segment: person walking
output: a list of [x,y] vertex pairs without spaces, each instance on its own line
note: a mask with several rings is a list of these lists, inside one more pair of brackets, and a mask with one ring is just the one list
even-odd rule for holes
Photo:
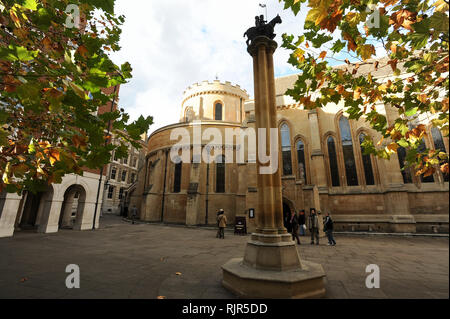
[[298,231],[299,227],[298,218],[295,212],[296,211],[291,211],[291,216],[289,222],[291,226],[292,241],[293,240],[297,240],[298,245],[302,244],[301,243],[298,235]]
[[319,223],[317,214],[315,208],[311,208],[310,210],[309,219],[309,230],[311,234],[311,243],[313,246],[314,242],[314,238],[316,238],[316,245],[319,245],[319,228],[318,230]]
[[217,218],[216,216],[217,226],[217,231],[216,238],[220,238],[220,234],[219,219],[219,215],[220,217],[222,210],[223,212],[223,209],[219,209],[217,212]]
[[217,218],[218,220],[219,234],[219,238],[225,239],[224,238],[224,230],[226,226],[227,222],[227,219],[224,213],[223,209],[220,209],[220,213]]
[[137,216],[138,212],[136,205],[132,205],[134,206],[131,209],[131,214],[132,224],[135,224],[135,220]]
[[336,245],[336,241],[334,240],[333,233],[333,221],[330,215],[327,211],[324,223],[324,232],[326,233],[328,240],[328,245],[334,246]]
[[305,228],[306,221],[305,210],[303,209],[301,210],[300,211],[298,216],[299,228],[299,234],[300,236],[304,236],[305,235],[305,231],[306,227]]

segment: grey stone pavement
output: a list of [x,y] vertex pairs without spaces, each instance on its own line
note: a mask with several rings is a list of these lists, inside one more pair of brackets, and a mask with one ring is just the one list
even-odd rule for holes
[[[0,238],[0,298],[156,298],[161,295],[168,299],[179,298],[186,299],[209,298],[216,299],[235,298],[221,286],[221,266],[231,258],[243,256],[246,243],[249,237],[233,235],[232,231],[226,231],[224,240],[214,238],[217,231],[213,229],[153,224],[131,224],[116,216],[106,216],[101,218],[101,229],[94,231],[82,231],[62,230],[54,234],[41,234],[30,232],[18,232],[11,238]],[[301,258],[322,264],[327,275],[327,298],[449,298],[449,238],[346,235],[336,234],[336,247],[327,246],[324,238],[319,246],[311,246],[307,237],[301,237],[302,245],[298,247]],[[65,271],[67,264],[76,264],[80,267],[81,289],[67,289],[64,282],[69,274]],[[380,288],[369,289],[365,287],[366,274],[365,269],[367,264],[377,264],[380,268]]]

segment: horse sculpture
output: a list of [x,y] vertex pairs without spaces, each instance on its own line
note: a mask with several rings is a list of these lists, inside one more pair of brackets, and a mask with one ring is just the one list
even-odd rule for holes
[[258,17],[257,15],[255,18],[255,26],[250,28],[244,33],[244,37],[246,36],[248,37],[246,41],[247,47],[250,43],[250,42],[258,36],[265,36],[273,40],[275,37],[274,28],[276,24],[280,24],[283,22],[278,14],[276,17],[272,19],[269,23],[266,24],[263,16]]

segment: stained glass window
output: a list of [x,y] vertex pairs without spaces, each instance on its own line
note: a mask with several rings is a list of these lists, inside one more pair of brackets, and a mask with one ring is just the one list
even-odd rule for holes
[[328,150],[328,156],[330,168],[331,178],[332,182],[332,186],[340,186],[339,174],[336,151],[335,142],[334,138],[330,136],[327,140]]
[[299,178],[304,182],[302,183],[306,184],[306,170],[305,151],[305,146],[303,142],[304,141],[299,140],[297,143],[297,156],[298,164]]
[[354,156],[352,140],[350,127],[349,122],[347,118],[343,116],[340,117],[339,123],[342,145],[345,168],[347,183],[348,186],[354,186],[358,185],[358,180],[357,176],[356,165]]
[[292,165],[291,154],[290,133],[289,126],[285,123],[283,124],[282,124],[280,129],[281,133],[281,145],[282,155],[283,171],[283,175],[292,175]]

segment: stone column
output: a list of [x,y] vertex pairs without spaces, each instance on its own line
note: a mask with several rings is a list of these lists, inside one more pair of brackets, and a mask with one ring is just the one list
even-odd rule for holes
[[[233,258],[223,266],[223,286],[243,298],[294,298],[319,297],[325,294],[324,280],[325,275],[321,265],[300,260],[295,243],[287,232],[283,225],[281,176],[280,167],[272,174],[261,174],[260,168],[268,165],[262,164],[257,154],[256,167],[257,171],[258,205],[255,212],[257,220],[256,232],[252,234],[246,248],[244,258]],[[268,153],[270,149],[270,129],[277,129],[276,116],[275,85],[273,61],[273,53],[277,47],[277,43],[264,35],[254,37],[247,50],[253,59],[254,73],[255,103],[255,115],[257,134],[257,150],[259,146],[259,134],[265,134],[266,138],[265,147]]]
[[8,193],[4,192],[0,194],[0,237],[9,237],[13,235],[14,231],[14,226],[16,218],[20,205],[21,197],[14,193]]

